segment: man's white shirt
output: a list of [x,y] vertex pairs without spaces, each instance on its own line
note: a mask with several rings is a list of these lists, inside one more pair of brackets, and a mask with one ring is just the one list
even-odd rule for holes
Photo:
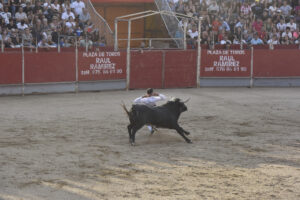
[[151,106],[155,106],[155,103],[158,101],[165,100],[166,98],[166,96],[162,94],[159,94],[159,96],[142,97],[139,97],[134,100],[134,103],[137,104],[145,104]]

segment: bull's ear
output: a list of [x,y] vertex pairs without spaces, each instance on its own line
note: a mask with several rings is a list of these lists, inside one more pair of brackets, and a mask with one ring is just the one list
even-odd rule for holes
[[180,100],[181,99],[177,98],[175,100],[176,103],[180,102]]

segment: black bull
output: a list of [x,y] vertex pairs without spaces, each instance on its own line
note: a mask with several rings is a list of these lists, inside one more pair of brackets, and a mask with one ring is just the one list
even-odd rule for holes
[[131,144],[134,145],[135,141],[135,135],[137,131],[145,125],[152,125],[159,128],[163,128],[174,129],[184,138],[187,143],[191,143],[191,140],[184,135],[189,135],[190,133],[182,128],[178,125],[178,121],[179,117],[182,112],[187,111],[187,106],[178,98],[173,101],[169,101],[161,106],[151,107],[141,104],[136,104],[132,105],[132,107],[129,112],[124,104],[122,106],[126,112],[129,118],[130,122],[128,126],[129,139]]

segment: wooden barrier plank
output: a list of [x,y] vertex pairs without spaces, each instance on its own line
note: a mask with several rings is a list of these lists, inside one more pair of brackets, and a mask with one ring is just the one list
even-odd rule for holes
[[0,68],[0,84],[22,84],[22,56],[21,52],[16,52],[14,53],[1,53],[0,56],[1,67]]
[[300,65],[299,61],[300,55],[300,51],[297,49],[292,49],[270,50],[265,50],[261,49],[259,50],[255,50],[254,53],[254,77],[300,77]]
[[162,86],[162,66],[163,62],[162,55],[162,51],[146,51],[142,52],[132,52],[131,60],[130,81],[130,89],[146,88],[150,87],[157,88],[161,88]]
[[25,53],[25,83],[37,83],[60,82],[71,82],[76,80],[75,57],[75,53],[69,52],[60,53],[54,52],[41,52],[37,53]]
[[164,84],[165,88],[191,87],[196,87],[196,82],[197,60],[197,52],[195,51],[167,51],[165,55],[165,80]]

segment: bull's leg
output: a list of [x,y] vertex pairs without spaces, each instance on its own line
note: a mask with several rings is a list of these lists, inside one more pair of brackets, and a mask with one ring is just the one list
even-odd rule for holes
[[132,129],[132,124],[130,124],[126,127],[128,128],[129,138],[129,142],[131,142],[132,133],[131,135]]
[[189,132],[185,130],[181,127],[179,127],[184,134],[189,135],[190,135],[190,132]]
[[143,124],[137,124],[132,127],[131,138],[131,142],[130,140],[131,144],[131,145],[135,145],[135,135],[138,130],[144,126]]
[[186,137],[184,133],[186,133],[178,124],[175,129],[185,140],[187,143],[192,143],[191,140]]

